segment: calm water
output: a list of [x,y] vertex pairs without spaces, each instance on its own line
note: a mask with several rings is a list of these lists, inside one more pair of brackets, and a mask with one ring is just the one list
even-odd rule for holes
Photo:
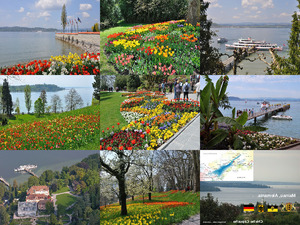
[[[213,38],[213,46],[217,48],[222,53],[226,53],[232,56],[232,50],[226,50],[225,44],[231,44],[238,41],[238,39],[242,38],[246,38],[250,37],[261,41],[265,41],[269,43],[274,43],[280,46],[285,46],[283,50],[278,52],[278,56],[287,56],[288,50],[288,43],[290,31],[290,28],[215,28],[214,31],[216,32],[217,36]],[[238,74],[242,74],[259,75],[265,74],[264,70],[267,68],[266,64],[259,60],[252,62],[244,60],[239,65],[244,68],[242,70],[238,69]],[[224,37],[229,40],[227,43],[219,44],[217,41],[218,37]],[[264,53],[267,58],[266,60],[270,62],[270,55],[268,51],[258,52],[260,53]],[[251,59],[257,58],[257,54],[254,54],[249,57]],[[221,59],[226,59],[227,57],[226,55]],[[231,72],[228,74],[232,74]]]
[[[229,188],[221,187],[221,192],[211,192],[214,198],[218,198],[219,202],[224,202],[231,203],[235,205],[246,204],[252,203],[255,204],[262,201],[262,197],[259,197],[260,194],[276,194],[280,197],[280,194],[296,194],[296,198],[286,197],[281,198],[277,197],[264,197],[264,199],[267,203],[274,204],[278,204],[290,202],[300,202],[300,185],[271,185],[271,188]],[[207,192],[200,192],[200,197],[207,196]]]
[[42,172],[48,169],[55,171],[60,171],[63,166],[70,166],[80,161],[89,155],[98,153],[98,151],[90,151],[86,150],[82,151],[45,151],[39,150],[41,151],[0,151],[0,177],[2,177],[12,184],[13,180],[16,179],[18,183],[26,181],[30,175],[26,174],[15,173],[13,169],[25,164],[34,164],[38,166],[37,168],[33,170],[38,176],[42,174]]
[[73,53],[77,52],[79,54],[84,53],[81,49],[70,44],[59,40],[55,40],[55,33],[47,32],[35,33],[37,32],[0,32],[0,67],[7,65],[13,65],[24,62],[28,62],[37,59],[48,59],[52,56],[61,55],[68,55],[70,51]]
[[[86,105],[91,105],[93,92],[95,90],[92,88],[85,88],[79,87],[81,88],[75,88],[75,89],[79,95],[80,95],[83,100],[83,107],[88,106]],[[65,90],[56,92],[48,92],[46,93],[47,97],[47,105],[51,105],[51,98],[53,95],[57,95],[61,98],[63,110],[65,111],[65,97],[68,93],[71,88],[66,88]],[[27,113],[27,110],[25,105],[25,101],[24,92],[11,92],[13,102],[16,102],[17,97],[18,98],[20,103],[20,112],[23,113],[21,112]],[[34,110],[34,103],[40,96],[40,92],[32,92],[31,95],[32,104],[31,111],[32,113]]]
[[[270,104],[287,103],[291,105],[290,109],[284,112],[278,112],[277,115],[285,114],[284,115],[292,116],[293,120],[277,120],[270,117],[266,118],[263,116],[257,118],[257,126],[263,126],[268,128],[267,133],[272,134],[291,137],[296,138],[300,138],[299,128],[300,126],[300,102],[288,101],[281,102],[279,101],[270,101]],[[230,101],[231,106],[236,108],[236,110],[250,109],[254,108],[255,112],[260,110],[261,104],[257,104],[257,101],[250,101],[248,99],[246,104],[245,101]],[[221,110],[224,116],[230,116],[231,118],[231,113],[232,109],[228,110]],[[254,120],[249,120],[246,125],[253,125]],[[261,103],[261,101],[258,102]]]

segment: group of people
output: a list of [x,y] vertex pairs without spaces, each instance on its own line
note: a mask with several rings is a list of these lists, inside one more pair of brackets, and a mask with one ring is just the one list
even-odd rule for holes
[[[189,82],[188,83],[188,79],[185,80],[185,83],[183,83],[178,79],[176,77],[174,84],[174,99],[180,99],[180,96],[182,92],[183,94],[183,100],[186,101],[189,99],[189,92],[193,90]],[[197,95],[196,100],[197,100],[197,102],[200,97],[200,79],[194,86],[196,90]]]
[[241,114],[242,115],[243,112],[247,112],[248,116],[253,116],[254,114],[254,108],[251,109],[237,110],[237,116],[238,118]]

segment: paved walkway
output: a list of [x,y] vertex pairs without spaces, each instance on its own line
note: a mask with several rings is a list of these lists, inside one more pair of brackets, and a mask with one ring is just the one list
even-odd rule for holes
[[[166,97],[170,100],[174,99],[174,92],[172,93],[168,93],[167,92]],[[189,93],[189,99],[196,100],[196,97],[197,95],[193,93]],[[183,98],[183,92],[180,96],[180,98]],[[199,102],[199,99],[198,100]]]
[[[198,115],[195,119],[183,128],[169,140],[158,149],[159,150],[200,150],[200,116]],[[172,94],[168,94],[165,96],[169,98],[167,99],[173,99],[174,95],[174,94],[170,93]],[[190,93],[189,98],[194,99],[196,99],[196,94],[191,94]]]
[[200,223],[200,214],[198,214],[196,215],[191,217],[187,220],[181,221],[183,222],[176,224],[179,225],[199,225]]

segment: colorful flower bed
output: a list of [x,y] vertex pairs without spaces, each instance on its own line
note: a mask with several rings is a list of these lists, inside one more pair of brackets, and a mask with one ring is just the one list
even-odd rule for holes
[[101,224],[107,225],[112,224],[116,225],[121,224],[173,224],[176,222],[180,222],[187,218],[191,215],[199,213],[199,200],[198,193],[188,193],[172,194],[171,192],[167,192],[167,194],[161,195],[163,193],[158,193],[152,197],[152,201],[148,201],[146,197],[144,203],[140,202],[143,198],[138,196],[135,201],[127,200],[127,207],[128,215],[120,217],[121,206],[115,204],[107,206],[100,206],[100,214]]
[[198,114],[200,110],[198,101],[184,101],[180,100],[175,102],[172,100],[167,100],[159,94],[152,94],[155,98],[146,98],[145,95],[149,95],[148,91],[136,94],[139,96],[143,93],[144,97],[132,97],[123,102],[120,107],[120,111],[124,118],[129,124],[121,128],[114,126],[110,128],[102,128],[102,132],[100,142],[100,150],[110,150],[114,149],[127,150],[152,150],[156,149],[169,139]]
[[100,132],[100,124],[99,126],[100,116],[98,112],[97,114],[72,116],[68,116],[51,120],[45,120],[17,125],[12,126],[6,129],[0,130],[0,149],[3,150],[71,150],[87,144],[98,139]]
[[268,150],[277,149],[297,142],[295,139],[287,137],[282,137],[265,133],[254,132],[246,130],[242,131],[238,131],[238,134],[241,139],[243,143],[243,149]]
[[135,26],[129,29],[125,32],[115,33],[108,36],[109,41],[105,45],[105,51],[108,57],[109,62],[113,64],[119,73],[124,74],[142,74],[165,75],[178,75],[182,74],[191,75],[195,71],[200,74],[200,23],[195,26],[189,24],[184,20],[180,20],[178,21],[172,21],[153,24]]
[[0,68],[1,75],[95,75],[100,74],[100,53],[90,53],[92,54],[84,53],[79,56],[76,52],[75,54],[69,53],[68,57],[64,55],[62,56],[53,56],[48,60],[35,60],[24,65],[19,64],[12,67],[8,67]]

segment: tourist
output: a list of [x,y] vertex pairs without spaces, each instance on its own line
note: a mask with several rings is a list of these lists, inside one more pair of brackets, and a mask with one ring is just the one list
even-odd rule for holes
[[184,84],[182,89],[184,93],[184,98],[183,96],[185,102],[185,97],[187,102],[188,100],[188,95],[190,87],[190,83],[189,85],[188,80],[187,78],[185,83],[186,84]]
[[196,91],[197,95],[196,100],[199,101],[200,101],[200,79],[199,82],[195,84]]
[[177,83],[175,87],[176,95],[175,99],[180,100],[180,96],[182,89],[181,83],[178,79],[177,82]]
[[176,77],[174,84],[174,98],[175,100],[177,96],[176,93],[176,87],[178,79]]

